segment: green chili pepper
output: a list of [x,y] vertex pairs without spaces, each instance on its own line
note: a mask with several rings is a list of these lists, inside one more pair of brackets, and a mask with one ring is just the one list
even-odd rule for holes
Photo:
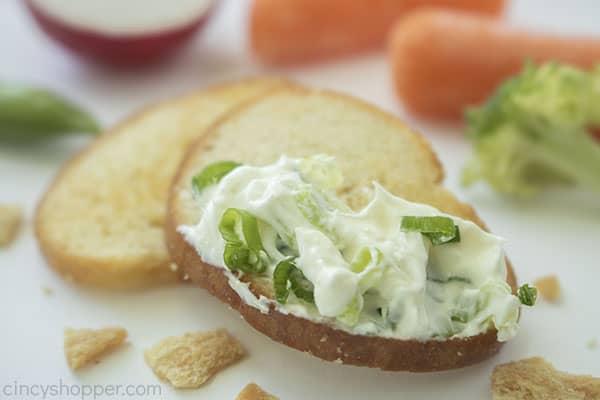
[[263,246],[259,231],[257,218],[246,211],[234,208],[229,208],[224,212],[219,225],[219,230],[225,242],[224,257],[225,265],[232,270],[240,270],[247,273],[259,273],[264,272],[267,266],[266,253]]
[[278,263],[274,271],[273,278],[273,282],[277,301],[282,304],[285,304],[289,295],[290,288],[298,298],[314,305],[314,285],[307,279],[299,268],[297,268],[293,261],[293,258],[286,258]]
[[73,132],[88,133],[95,133],[99,132],[99,126],[95,119],[88,113],[62,96],[47,90],[5,83],[0,83],[0,139],[19,140],[29,140],[45,138]]
[[219,183],[221,179],[233,170],[242,165],[232,161],[222,161],[220,162],[212,163],[207,166],[199,173],[192,178],[192,187],[198,194],[207,187]]
[[438,245],[456,242],[460,242],[460,231],[458,227],[451,218],[447,217],[433,216],[428,217],[406,216],[402,218],[401,230],[407,232],[419,232],[430,239],[433,245]]

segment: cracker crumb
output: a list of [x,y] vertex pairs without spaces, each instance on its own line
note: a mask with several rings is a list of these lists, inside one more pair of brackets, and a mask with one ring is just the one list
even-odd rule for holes
[[100,329],[80,329],[66,328],[64,332],[64,350],[67,361],[71,369],[76,370],[93,362],[98,362],[99,358],[120,346],[125,340],[127,336],[127,331],[119,327],[108,327]]
[[178,265],[172,262],[172,263],[169,264],[169,269],[174,272],[176,272],[178,269]]
[[575,400],[600,399],[600,378],[583,375],[573,375],[556,370],[552,365],[543,359],[537,357],[495,366],[492,376],[492,391],[494,400],[532,400],[571,399]]
[[598,342],[597,338],[593,337],[594,338],[591,338],[587,341],[586,346],[591,350],[595,350],[598,346]]
[[54,294],[54,290],[51,288],[47,286],[41,286],[41,290],[44,295],[47,296],[53,296]]
[[243,388],[236,398],[236,400],[279,400],[278,398],[264,391],[261,387],[254,383],[250,383]]
[[542,298],[550,302],[554,302],[558,301],[561,295],[561,291],[560,286],[558,279],[556,275],[550,275],[537,279],[534,283],[534,285],[538,290]]
[[0,247],[4,247],[10,245],[15,239],[20,229],[23,222],[23,213],[22,208],[16,205],[0,204]]
[[224,329],[220,329],[206,332],[189,333],[179,336],[165,338],[144,353],[146,362],[159,378],[167,381],[176,388],[198,388],[222,369],[240,360],[246,353],[240,343]]

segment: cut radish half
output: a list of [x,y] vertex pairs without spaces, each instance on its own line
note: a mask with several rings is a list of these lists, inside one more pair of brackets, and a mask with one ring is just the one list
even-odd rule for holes
[[205,24],[216,0],[84,0],[80,1],[66,0],[27,0],[27,6],[34,18],[47,34],[78,53],[112,64],[121,65],[136,65],[148,63],[162,58],[183,45],[189,39]]

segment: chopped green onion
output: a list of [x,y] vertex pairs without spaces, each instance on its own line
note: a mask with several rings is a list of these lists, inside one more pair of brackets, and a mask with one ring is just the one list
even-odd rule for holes
[[537,289],[534,287],[527,285],[529,284],[523,284],[518,290],[518,297],[522,305],[531,306],[535,304],[537,297]]
[[280,304],[285,304],[289,295],[289,291],[288,282],[290,273],[293,268],[296,268],[292,262],[292,258],[286,258],[278,263],[274,271],[273,276],[273,281],[275,292],[276,299]]
[[458,276],[451,276],[446,279],[435,278],[427,276],[427,280],[428,280],[432,282],[444,284],[446,283],[457,282],[470,284],[472,283],[470,279],[464,277]]
[[451,313],[451,320],[455,322],[466,323],[469,319],[469,315],[466,311],[462,310],[453,310]]
[[[224,240],[229,243],[241,243],[246,244],[247,247],[254,250],[263,250],[263,246],[259,231],[257,218],[250,213],[244,210],[233,208],[228,208],[223,214],[221,221],[219,225],[219,230]],[[239,236],[241,232],[242,237]]]
[[291,283],[291,287],[295,295],[299,298],[309,303],[314,304],[314,287],[312,283],[308,280],[300,269],[296,268],[290,272],[289,277]]
[[352,327],[358,323],[363,304],[363,300],[361,295],[357,295],[346,307],[343,312],[336,317],[337,320],[345,325]]
[[266,253],[263,246],[259,231],[257,218],[248,212],[243,210],[233,208],[229,208],[224,212],[219,225],[219,230],[225,242],[224,261],[226,266],[232,270],[240,270],[247,273],[260,273],[265,271],[267,266]]
[[226,243],[223,256],[225,265],[232,270],[239,270],[246,273],[253,274],[261,273],[266,270],[267,264],[265,257],[260,251],[256,251],[248,248],[243,245],[240,245],[232,243]]
[[434,245],[438,245],[460,241],[460,231],[458,226],[454,224],[454,221],[450,217],[430,216],[421,217],[413,216],[406,216],[402,218],[401,230],[405,232],[419,232],[430,239],[431,243]]
[[289,294],[290,288],[298,298],[310,303],[314,304],[314,286],[304,275],[300,269],[295,265],[292,258],[286,258],[278,263],[274,271],[273,278],[273,282],[277,301],[282,304],[286,304]]
[[[383,258],[382,252],[378,249],[374,247],[362,247],[350,265],[350,269],[354,272],[362,275],[359,282],[362,292],[363,292],[376,285],[383,275],[383,272],[381,268],[376,268],[381,262]],[[370,271],[365,272],[368,268]]]
[[200,193],[207,187],[219,183],[221,179],[233,170],[241,165],[239,163],[231,161],[223,161],[210,164],[192,178],[192,186],[196,193]]

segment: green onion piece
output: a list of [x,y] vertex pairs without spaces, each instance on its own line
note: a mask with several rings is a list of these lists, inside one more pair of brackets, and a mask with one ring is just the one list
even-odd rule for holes
[[229,208],[224,212],[219,225],[219,230],[225,242],[224,261],[226,266],[232,270],[240,270],[247,273],[260,273],[265,271],[267,267],[266,253],[263,246],[259,231],[257,218],[246,211],[234,208]]
[[242,245],[226,243],[223,257],[226,266],[232,270],[239,270],[246,273],[253,274],[261,273],[265,271],[268,263],[265,261],[263,253],[248,248]]
[[[357,255],[351,264],[350,269],[354,272],[358,273],[362,272],[372,263],[373,259],[370,248],[366,247],[362,247],[359,251]],[[378,249],[378,256],[380,253]]]
[[[285,304],[289,295],[290,288],[298,298],[314,305],[314,287],[311,282],[307,279],[299,268],[297,268],[293,261],[293,258],[286,258],[278,263],[274,271],[273,278],[273,282],[277,301],[282,304]],[[288,288],[288,282],[290,283]]]
[[[351,270],[356,273],[362,274],[359,282],[362,292],[363,292],[375,286],[383,276],[383,272],[381,268],[376,268],[381,262],[383,258],[382,252],[378,249],[374,247],[362,247],[350,265]],[[368,272],[364,273],[369,267],[373,267]]]
[[427,280],[428,280],[432,282],[444,284],[446,283],[457,282],[469,284],[473,282],[469,279],[464,277],[458,276],[451,276],[446,279],[435,278],[427,276]]
[[292,261],[292,258],[286,258],[278,263],[274,271],[273,276],[273,281],[275,293],[276,300],[281,304],[285,304],[289,295],[289,291],[288,284],[289,276],[292,269],[296,268]]
[[469,319],[469,315],[466,311],[462,310],[453,310],[450,316],[452,321],[457,322],[463,323],[467,323]]
[[249,248],[255,250],[263,250],[263,246],[259,231],[257,218],[247,211],[235,208],[228,208],[223,214],[219,226],[219,230],[224,240],[229,243],[237,243],[244,244]]
[[308,280],[300,269],[296,268],[290,272],[289,277],[291,283],[291,287],[295,295],[299,298],[309,303],[314,304],[314,287],[312,283]]
[[343,312],[336,317],[337,320],[345,325],[349,326],[353,326],[358,323],[363,304],[362,296],[358,295],[346,306]]
[[531,306],[535,304],[537,297],[537,289],[534,287],[527,285],[529,284],[523,284],[518,290],[518,297],[522,305]]
[[221,179],[233,170],[241,165],[239,163],[231,161],[223,161],[210,164],[192,178],[192,186],[196,193],[200,193],[207,187],[219,183]]
[[433,245],[438,245],[460,241],[460,232],[458,227],[451,218],[438,216],[428,217],[406,216],[402,218],[401,230],[405,232],[419,232],[430,239]]

